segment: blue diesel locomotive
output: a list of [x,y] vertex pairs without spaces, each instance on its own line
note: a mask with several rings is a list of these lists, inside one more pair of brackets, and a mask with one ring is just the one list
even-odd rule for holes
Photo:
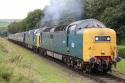
[[116,51],[117,51],[116,42],[116,33],[114,30],[107,28],[106,27],[104,24],[97,20],[93,19],[85,19],[87,20],[83,20],[75,22],[72,23],[67,26],[49,27],[43,27],[38,29],[32,30],[25,32],[13,34],[8,35],[8,39],[18,43],[41,53],[41,55],[47,55],[60,60],[67,64],[67,65],[75,68],[76,69],[82,70],[86,72],[89,72],[97,70],[98,71],[106,73],[106,72],[111,71],[112,65],[116,63],[118,59]]

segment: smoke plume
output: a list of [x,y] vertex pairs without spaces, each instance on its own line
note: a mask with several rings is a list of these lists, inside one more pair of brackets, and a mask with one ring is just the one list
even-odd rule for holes
[[[66,22],[67,21],[73,21],[81,19],[82,16],[83,18],[83,4],[79,1],[81,0],[51,0],[50,3],[50,5],[45,7],[43,11],[44,11],[44,16],[41,20],[41,26],[44,26],[57,25],[62,22],[59,22],[62,20]],[[64,19],[66,18],[67,20]]]

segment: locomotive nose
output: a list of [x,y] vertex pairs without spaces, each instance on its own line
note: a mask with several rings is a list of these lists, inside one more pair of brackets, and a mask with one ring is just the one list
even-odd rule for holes
[[105,28],[101,29],[103,28],[90,28],[92,29],[88,29],[83,32],[83,60],[87,62],[92,61],[92,62],[94,61],[93,57],[96,59],[105,59],[105,60],[114,58],[116,55],[116,49],[112,49],[115,47],[116,47],[116,39],[115,32],[113,30]]
[[101,55],[105,55],[105,51],[101,51]]

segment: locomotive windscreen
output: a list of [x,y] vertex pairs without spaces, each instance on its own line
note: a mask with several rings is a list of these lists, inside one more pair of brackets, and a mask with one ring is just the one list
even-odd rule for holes
[[103,41],[111,41],[111,37],[109,36],[95,36],[95,41],[100,41],[98,42]]

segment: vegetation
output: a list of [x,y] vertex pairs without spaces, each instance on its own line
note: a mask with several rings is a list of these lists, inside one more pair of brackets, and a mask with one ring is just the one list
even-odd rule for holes
[[79,83],[80,83],[81,79],[78,77],[73,77],[68,73],[67,73],[63,67],[61,68],[59,68],[56,64],[56,68],[54,64],[47,61],[49,60],[44,59],[30,51],[26,50],[26,49],[19,46],[15,44],[11,43],[4,39],[0,38],[0,83],[70,83],[74,82],[73,78]]
[[118,61],[116,68],[114,68],[112,69],[120,73],[125,74],[125,59],[122,59],[119,63]]
[[0,36],[4,37],[7,36],[7,32],[8,26],[10,23],[6,22],[0,22]]
[[119,63],[118,61],[116,68],[114,68],[112,69],[123,74],[125,74],[125,46],[124,45],[120,45],[119,47],[118,45],[118,55],[123,58]]
[[7,28],[9,24],[8,22],[0,22],[0,30],[3,29],[7,29]]
[[[19,46],[9,42],[7,40],[0,38],[0,83],[43,83],[41,82],[50,83],[68,83],[72,82],[72,78],[69,77],[69,76],[65,70],[57,67],[53,66],[52,63],[46,62],[47,61],[43,59],[38,56],[32,52],[28,51],[25,49]],[[112,69],[121,73],[125,74],[125,65],[124,67],[125,60],[122,60],[122,61],[118,63],[116,68],[114,68]],[[79,77],[75,77],[75,80],[80,83],[79,81],[80,81]]]
[[26,18],[19,22],[14,22],[9,25],[8,28],[9,33],[13,33],[26,31],[37,28],[39,27],[41,18],[43,16],[43,12],[39,9],[35,10],[34,11],[29,13]]
[[[80,19],[93,18],[97,19],[101,21],[109,27],[113,29],[117,32],[117,43],[120,44],[125,44],[125,33],[124,35],[125,29],[125,10],[124,12],[125,6],[125,0],[109,0],[111,1],[107,0],[77,0],[82,2],[80,3],[83,4],[83,7],[82,7],[84,11],[82,12],[85,14],[84,17],[78,18],[76,18],[72,15],[74,14],[70,14],[62,15],[61,19],[58,22],[58,23],[64,25],[76,20]],[[43,10],[39,10],[39,9],[29,13],[27,17],[20,22],[16,22],[9,25],[9,32],[12,33],[20,32],[25,31],[32,29],[38,28],[40,25],[40,21],[42,20],[40,20],[44,15],[43,11],[47,11],[45,10],[48,8],[46,8],[42,11]],[[50,23],[45,23],[48,24],[52,24]]]
[[118,52],[119,56],[125,59],[125,46],[121,45],[119,46],[118,47]]
[[111,1],[107,0],[86,0],[86,4],[85,9],[86,13],[85,11],[85,17],[88,18],[94,18],[99,20],[105,23],[107,26],[112,28],[115,29],[115,30],[117,33],[118,40],[117,40],[119,44],[125,44],[125,33],[124,35],[125,29],[125,10],[124,12],[125,6],[125,1],[123,0],[109,0]]

